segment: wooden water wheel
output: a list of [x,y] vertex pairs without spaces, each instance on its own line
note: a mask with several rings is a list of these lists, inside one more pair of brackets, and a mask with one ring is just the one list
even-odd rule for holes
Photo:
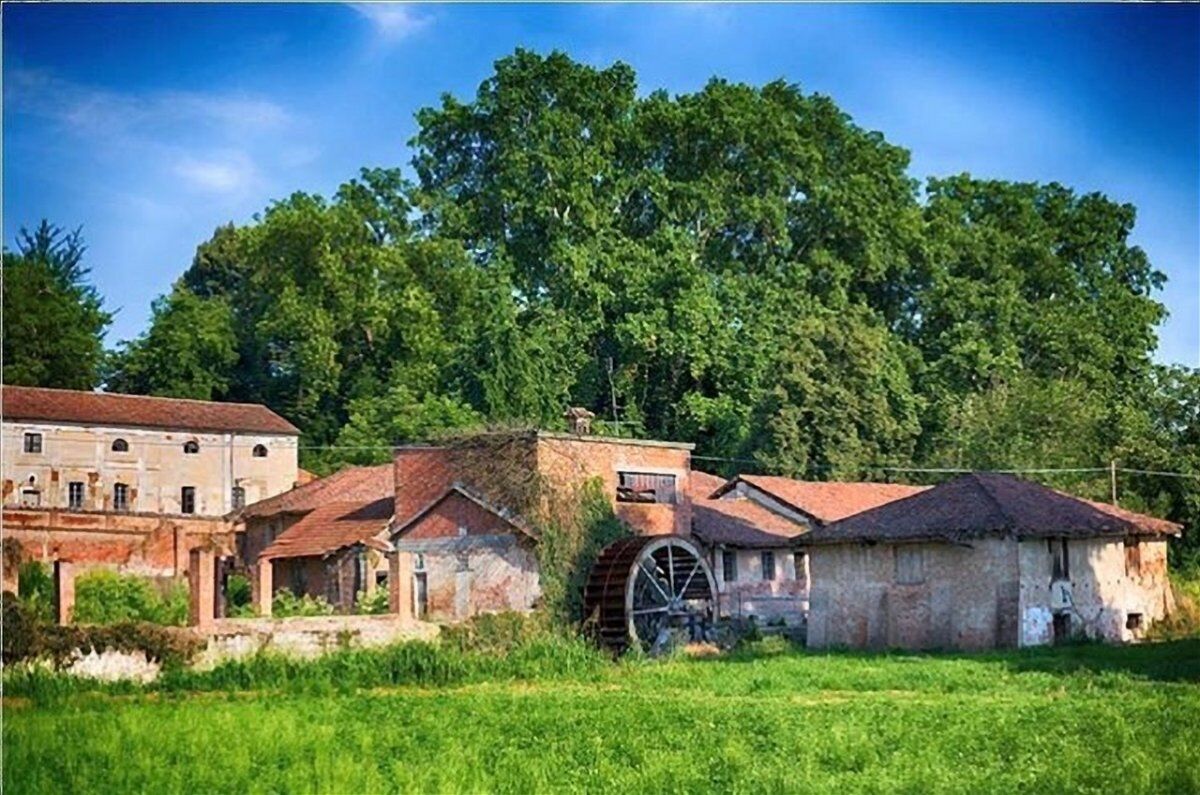
[[689,539],[673,536],[642,536],[619,540],[603,550],[592,569],[585,591],[585,615],[595,617],[600,642],[618,654],[635,642],[648,652],[660,647],[674,630],[685,632],[690,640],[704,640],[712,625],[717,603],[715,580],[701,551]]

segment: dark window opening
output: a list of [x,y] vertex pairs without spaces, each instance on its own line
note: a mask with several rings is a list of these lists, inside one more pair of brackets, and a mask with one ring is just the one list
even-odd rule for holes
[[129,504],[129,488],[127,484],[118,483],[113,486],[113,510],[118,511],[124,511],[128,510]]
[[233,510],[239,510],[245,506],[245,487],[237,486],[232,487],[231,501]]
[[38,454],[42,453],[42,433],[24,433],[24,452]]
[[775,564],[775,556],[773,551],[763,551],[761,554],[762,580],[766,581],[773,581],[776,575]]
[[1143,626],[1143,614],[1139,613],[1127,613],[1126,628],[1133,631],[1141,630]]
[[423,620],[428,614],[428,591],[427,574],[422,571],[416,572],[413,576],[413,585],[415,592],[414,596],[416,617]]
[[184,444],[183,448],[184,454],[197,454],[200,449],[198,442],[194,440],[189,440]]
[[74,510],[78,510],[83,507],[84,497],[84,482],[73,481],[68,484],[68,508]]
[[111,450],[114,452],[128,452],[129,448],[128,442],[124,438],[119,438],[114,440],[111,446]]
[[1071,636],[1071,617],[1069,613],[1058,613],[1053,616],[1053,639],[1056,644],[1063,643],[1069,640]]
[[617,502],[675,504],[675,475],[663,474],[628,472],[618,472]]
[[1069,560],[1068,543],[1066,539],[1049,539],[1048,544],[1049,552],[1052,559],[1052,580],[1066,580],[1070,579],[1069,568]]
[[252,454],[253,457],[260,458],[267,457],[268,453],[266,446],[261,444],[258,444],[253,447]]
[[190,486],[186,486],[181,488],[181,512],[185,514],[191,514],[195,512],[195,487]]
[[1141,573],[1141,545],[1136,541],[1127,541],[1125,544],[1125,570],[1127,576],[1139,576]]
[[737,563],[736,552],[732,550],[724,550],[722,553],[723,578],[725,582],[737,582]]
[[386,571],[376,571],[374,576],[375,580],[375,584],[377,588],[384,587],[382,588],[387,588],[389,573]]

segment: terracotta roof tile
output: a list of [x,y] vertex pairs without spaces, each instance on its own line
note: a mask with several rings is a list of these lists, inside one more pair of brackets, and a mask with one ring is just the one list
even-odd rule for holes
[[802,525],[774,512],[750,499],[729,496],[723,499],[712,498],[728,481],[723,478],[693,469],[689,477],[689,491],[692,501],[693,532],[704,543],[712,545],[722,544],[741,547],[764,548],[785,546],[788,540],[807,529]]
[[239,432],[299,435],[299,430],[292,424],[262,404],[233,403],[15,386],[5,386],[1,393],[4,419],[158,428],[197,431]]
[[356,543],[367,543],[376,547],[375,537],[386,530],[392,517],[392,497],[366,502],[333,502],[314,509],[286,530],[260,554],[260,559],[324,556]]
[[830,523],[878,506],[919,493],[929,487],[898,484],[855,482],[826,482],[804,481],[775,476],[741,475],[736,480],[740,480],[774,497],[822,523]]
[[972,473],[814,530],[799,539],[802,544],[840,543],[862,541],[962,540],[994,533],[1015,535],[1020,538],[1121,536],[1139,532],[1135,524],[1085,501],[1013,476],[995,473]]
[[247,506],[239,513],[242,518],[262,517],[288,513],[305,513],[332,502],[347,502],[361,504],[384,498],[394,499],[393,465],[389,463],[375,466],[347,468]]

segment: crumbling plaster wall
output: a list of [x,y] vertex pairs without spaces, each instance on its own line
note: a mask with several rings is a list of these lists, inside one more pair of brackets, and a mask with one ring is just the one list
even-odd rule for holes
[[[753,617],[760,621],[769,622],[781,619],[791,626],[803,623],[808,607],[808,584],[806,558],[803,552],[797,552],[785,547],[773,549],[776,570],[774,580],[762,580],[762,555],[763,549],[740,549],[724,547],[716,549],[713,558],[713,569],[717,583],[720,615],[728,617]],[[736,558],[737,579],[731,582],[724,579],[724,559],[727,555]]]
[[[968,546],[937,543],[816,545],[808,548],[811,578],[808,646],[815,648],[836,647],[929,649],[936,648],[981,649],[1016,645],[1018,593],[1016,543],[1010,539],[976,539]],[[901,547],[921,556],[922,581],[908,585],[897,581],[896,554]]]

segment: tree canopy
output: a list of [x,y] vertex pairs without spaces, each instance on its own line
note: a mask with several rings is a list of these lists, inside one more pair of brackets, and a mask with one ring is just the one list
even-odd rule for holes
[[[217,228],[169,295],[156,303],[151,328],[115,356],[108,383],[137,391],[266,402],[303,428],[314,468],[387,457],[387,445],[484,422],[556,425],[566,404],[588,406],[608,432],[695,441],[698,454],[730,459],[724,470],[752,468],[810,478],[880,477],[885,466],[1098,466],[1115,457],[1138,469],[1198,470],[1196,372],[1153,365],[1163,277],[1131,241],[1134,207],[1063,186],[977,179],[965,174],[915,181],[906,150],[856,123],[830,99],[781,80],[758,87],[715,79],[693,94],[639,93],[635,73],[624,63],[597,69],[565,56],[518,51],[502,59],[471,99],[449,96],[418,112],[411,183],[396,169],[365,169],[328,199],[301,192],[274,203],[249,224]],[[1199,519],[1193,481],[1130,480],[1129,504]],[[1106,497],[1105,475],[1068,485]]]

